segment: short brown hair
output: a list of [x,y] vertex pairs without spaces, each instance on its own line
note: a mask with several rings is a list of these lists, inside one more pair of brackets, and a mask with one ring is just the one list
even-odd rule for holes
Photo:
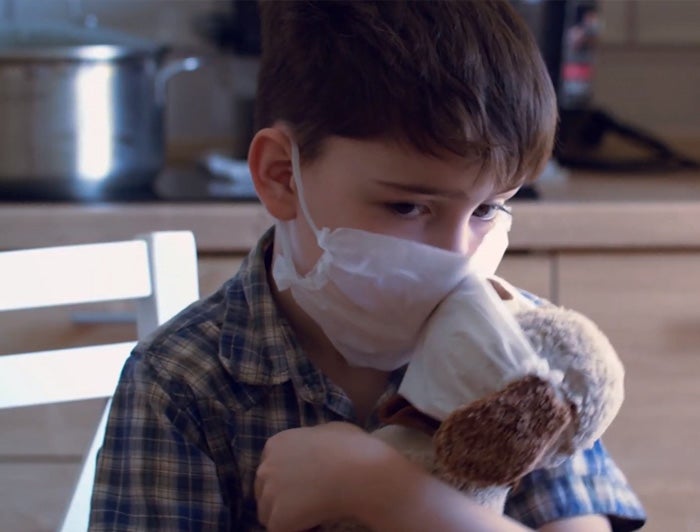
[[282,120],[292,127],[303,158],[312,159],[320,153],[325,137],[336,136],[351,138],[394,140],[436,157],[449,152],[475,161],[505,189],[536,178],[551,154],[557,118],[556,99],[547,70],[529,29],[506,0],[376,1],[264,1],[259,2],[262,28],[262,54],[256,101],[256,120],[258,129]]

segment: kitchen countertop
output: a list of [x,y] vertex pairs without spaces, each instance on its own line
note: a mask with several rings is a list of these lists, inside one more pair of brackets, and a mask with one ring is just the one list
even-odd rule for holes
[[[536,200],[519,200],[512,203],[514,218],[510,249],[516,251],[544,251],[556,249],[661,249],[665,250],[700,249],[700,171],[668,173],[622,174],[576,172],[569,175],[544,176],[536,185],[541,197]],[[0,202],[0,249],[47,246],[131,238],[135,234],[151,230],[188,229],[194,231],[199,251],[214,253],[240,253],[248,250],[273,221],[258,202],[187,202],[142,201],[121,203]]]

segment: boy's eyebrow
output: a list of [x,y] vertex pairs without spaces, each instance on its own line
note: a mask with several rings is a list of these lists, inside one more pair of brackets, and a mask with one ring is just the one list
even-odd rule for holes
[[410,193],[425,195],[444,197],[450,198],[467,199],[469,194],[462,190],[446,190],[423,185],[416,185],[378,180],[376,182],[381,185],[386,187],[395,189]]

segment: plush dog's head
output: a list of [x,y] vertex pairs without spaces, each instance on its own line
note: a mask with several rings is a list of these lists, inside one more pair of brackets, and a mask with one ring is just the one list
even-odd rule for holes
[[[535,468],[556,464],[579,449],[588,447],[603,434],[619,411],[624,397],[624,369],[614,349],[607,338],[592,321],[577,312],[548,304],[520,309],[516,313],[516,318],[537,353],[546,359],[551,369],[561,371],[561,382],[553,383],[530,376],[517,380],[505,388],[459,409],[442,423],[435,436],[436,458],[447,474],[466,481],[484,484],[495,480],[513,482]],[[472,462],[471,457],[478,458],[490,455],[490,473],[484,470],[485,463]]]

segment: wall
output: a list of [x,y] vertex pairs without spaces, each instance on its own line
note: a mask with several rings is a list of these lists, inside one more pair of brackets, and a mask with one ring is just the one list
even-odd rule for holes
[[[666,138],[700,139],[700,0],[601,0],[605,26],[603,43],[600,49],[595,86],[596,104],[612,112],[621,119]],[[236,121],[233,92],[243,83],[251,86],[249,65],[237,63],[229,56],[218,54],[192,30],[192,17],[229,7],[228,0],[16,0],[0,0],[0,14],[6,13],[8,6],[14,4],[15,17],[20,20],[37,19],[69,20],[78,5],[85,11],[96,14],[102,25],[113,27],[172,44],[182,51],[187,50],[214,54],[211,66],[197,73],[179,77],[170,88],[167,129],[170,141],[203,145],[231,135]]]
[[595,92],[597,103],[624,119],[668,138],[700,139],[700,0],[603,0],[602,7],[605,26],[595,82]]

